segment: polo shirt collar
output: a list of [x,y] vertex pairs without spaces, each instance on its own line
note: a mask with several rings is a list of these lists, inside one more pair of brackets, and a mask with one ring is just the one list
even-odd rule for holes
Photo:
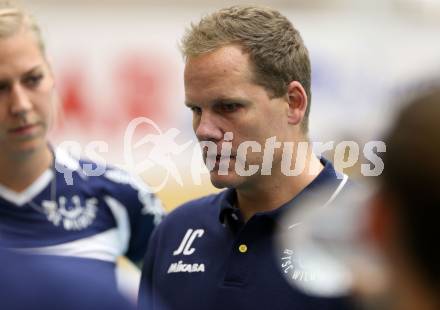
[[[283,213],[293,208],[301,200],[313,192],[318,188],[324,185],[324,184],[330,187],[330,189],[337,188],[343,180],[343,175],[337,172],[334,168],[331,162],[322,157],[320,160],[324,167],[318,176],[297,195],[292,199],[278,208],[274,210],[256,213],[255,216],[264,216],[273,219],[277,224]],[[224,225],[230,221],[226,220],[233,216],[236,223],[238,218],[242,222],[241,214],[236,206],[235,206],[237,197],[235,189],[230,188],[222,192],[220,199],[219,221]],[[331,190],[329,192],[329,196],[323,198],[322,205],[323,205],[331,198],[331,194],[335,191]]]
[[241,214],[236,206],[235,207],[237,198],[236,190],[232,188],[229,188],[219,194],[221,195],[220,199],[219,220],[222,224],[226,224],[226,219],[233,216],[241,216]]

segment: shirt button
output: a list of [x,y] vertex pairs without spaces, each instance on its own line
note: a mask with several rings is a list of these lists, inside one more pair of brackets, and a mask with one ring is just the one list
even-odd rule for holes
[[239,245],[239,248],[238,248],[241,253],[246,253],[248,249],[247,246],[248,245],[243,244]]

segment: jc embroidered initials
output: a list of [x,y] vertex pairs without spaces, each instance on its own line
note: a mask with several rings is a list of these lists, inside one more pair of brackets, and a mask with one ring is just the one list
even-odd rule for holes
[[183,255],[190,255],[194,253],[195,249],[196,248],[191,248],[193,242],[194,242],[195,238],[199,238],[203,236],[205,230],[201,229],[194,230],[192,229],[188,229],[178,248],[173,252],[173,255],[176,256],[183,253]]

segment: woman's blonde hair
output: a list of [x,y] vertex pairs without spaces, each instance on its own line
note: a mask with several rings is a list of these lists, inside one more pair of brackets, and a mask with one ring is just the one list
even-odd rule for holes
[[29,30],[34,35],[38,45],[43,55],[45,55],[45,45],[42,37],[40,28],[33,16],[24,9],[14,1],[0,1],[0,39],[7,38],[23,30]]

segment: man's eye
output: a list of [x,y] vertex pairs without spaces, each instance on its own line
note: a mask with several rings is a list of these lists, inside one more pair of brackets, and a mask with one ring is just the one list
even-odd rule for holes
[[29,87],[37,87],[39,85],[43,78],[43,75],[41,74],[39,75],[34,75],[26,77],[23,82],[24,82],[25,85]]
[[9,88],[10,87],[8,83],[0,83],[0,92],[4,92],[8,90]]
[[195,114],[201,114],[202,111],[201,108],[197,107],[190,107],[191,111]]
[[226,112],[227,113],[236,111],[239,107],[239,105],[235,103],[224,103],[219,106],[219,107],[222,112]]

